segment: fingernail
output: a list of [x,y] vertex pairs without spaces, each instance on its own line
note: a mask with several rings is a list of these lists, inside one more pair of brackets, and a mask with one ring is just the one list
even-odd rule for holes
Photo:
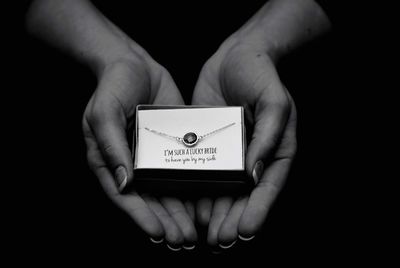
[[193,245],[183,245],[183,248],[186,250],[193,250],[195,248],[195,244],[191,244]]
[[237,241],[238,240],[234,240],[233,242],[227,245],[219,244],[219,247],[223,249],[228,249],[232,247]]
[[183,248],[179,247],[175,248],[168,244],[167,245],[167,246],[170,250],[175,251],[179,251]]
[[158,244],[162,243],[164,240],[164,238],[158,239],[158,240],[154,238],[150,237],[150,241],[153,243]]
[[119,166],[115,171],[115,178],[117,182],[118,186],[118,189],[120,193],[125,187],[127,183],[127,174],[126,170],[123,166]]
[[255,184],[258,184],[259,180],[260,180],[264,170],[264,165],[262,161],[260,159],[259,162],[258,160],[254,166],[252,174]]
[[245,241],[246,242],[251,240],[254,239],[255,235],[254,235],[250,237],[246,237],[242,236],[239,234],[238,236],[240,240]]

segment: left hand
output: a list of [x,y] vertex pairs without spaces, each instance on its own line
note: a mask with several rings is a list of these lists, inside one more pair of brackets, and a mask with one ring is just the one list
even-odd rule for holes
[[[86,108],[83,118],[83,128],[87,149],[87,156],[89,165],[99,180],[105,192],[116,205],[129,215],[132,219],[150,238],[155,244],[165,240],[169,249],[176,251],[182,248],[193,248],[197,239],[197,234],[193,222],[194,208],[192,204],[171,196],[162,196],[158,198],[150,194],[140,194],[132,188],[124,190],[126,185],[131,184],[134,179],[132,152],[127,139],[128,129],[134,125],[135,112],[137,104],[180,105],[184,103],[179,91],[167,70],[151,58],[147,53],[139,57],[134,51],[128,59],[120,60],[107,66],[99,75],[99,83]],[[123,235],[126,230],[118,230],[118,235]]]
[[247,126],[252,131],[251,140],[247,148],[246,163],[246,171],[257,183],[250,195],[235,199],[229,196],[222,196],[214,200],[206,196],[197,203],[197,218],[200,224],[208,227],[208,244],[213,247],[220,245],[228,247],[238,239],[249,240],[260,230],[273,203],[281,189],[287,176],[296,151],[296,109],[290,94],[280,80],[273,61],[266,51],[253,44],[238,41],[237,39],[230,38],[219,49],[206,63],[201,72],[193,95],[192,104],[197,105],[216,105],[223,106],[236,105],[244,107]]

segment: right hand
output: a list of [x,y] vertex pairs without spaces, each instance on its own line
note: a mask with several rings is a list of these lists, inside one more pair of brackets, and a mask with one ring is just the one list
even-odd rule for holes
[[249,241],[263,227],[271,207],[283,186],[287,176],[296,151],[296,109],[293,101],[287,89],[281,82],[273,60],[266,50],[244,39],[232,38],[227,40],[207,62],[201,72],[193,96],[192,103],[196,105],[243,106],[250,139],[247,149],[245,166],[248,176],[253,178],[256,185],[249,194],[238,198],[231,196],[221,196],[217,198],[203,197],[197,204],[197,218],[200,225],[208,226],[207,242],[213,248],[219,246],[224,249],[231,247],[238,239]]
[[134,124],[135,109],[138,104],[169,104],[180,105],[184,103],[179,91],[167,70],[160,65],[145,53],[137,53],[127,59],[119,60],[107,65],[99,73],[98,85],[87,106],[83,116],[83,130],[87,148],[87,158],[90,167],[98,178],[106,193],[114,203],[127,213],[142,230],[148,234],[153,241],[161,241],[165,239],[169,247],[173,249],[180,249],[183,245],[191,246],[196,243],[197,235],[193,222],[194,212],[193,204],[179,200],[173,197],[156,198],[150,195],[140,195],[134,191],[121,194],[122,189],[133,181],[133,167],[132,154],[127,141],[127,130]]

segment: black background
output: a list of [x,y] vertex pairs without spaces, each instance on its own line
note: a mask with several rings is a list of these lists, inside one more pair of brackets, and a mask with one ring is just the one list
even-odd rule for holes
[[[372,208],[372,202],[362,200],[364,174],[371,172],[360,160],[366,154],[362,145],[365,139],[361,127],[367,119],[372,121],[375,115],[366,106],[363,100],[373,94],[367,89],[373,81],[362,82],[369,73],[359,72],[366,55],[357,34],[363,35],[358,24],[348,24],[348,13],[335,11],[332,16],[334,27],[332,32],[284,59],[278,67],[282,80],[292,94],[298,108],[298,154],[289,179],[270,214],[263,231],[247,246],[238,245],[227,253],[215,256],[203,248],[189,253],[168,251],[165,246],[153,245],[125,214],[117,209],[107,198],[86,164],[85,146],[81,131],[81,117],[88,100],[96,86],[96,79],[89,70],[68,57],[26,35],[22,29],[22,61],[18,70],[16,82],[23,90],[13,92],[14,109],[8,110],[18,118],[11,125],[24,134],[16,136],[20,147],[14,161],[13,174],[23,186],[18,187],[11,202],[18,204],[12,211],[13,227],[10,231],[15,252],[24,252],[23,259],[48,261],[55,256],[58,262],[75,261],[82,258],[90,262],[137,263],[140,259],[152,263],[163,263],[170,260],[203,262],[211,260],[222,263],[235,260],[273,262],[305,261],[310,262],[330,262],[350,256],[358,256],[358,251],[367,247],[373,236],[359,219],[364,210]],[[183,94],[186,104],[190,104],[192,90],[202,65],[215,51],[223,40],[236,30],[262,6],[265,1],[216,3],[207,1],[185,4],[174,2],[140,4],[108,3],[103,2],[96,4],[102,12],[149,52],[156,60],[168,69]]]

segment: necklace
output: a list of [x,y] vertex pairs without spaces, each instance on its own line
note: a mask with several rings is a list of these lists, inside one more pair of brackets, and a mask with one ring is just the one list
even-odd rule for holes
[[183,137],[173,136],[156,130],[145,127],[146,130],[165,137],[174,139],[181,143],[182,143],[187,147],[192,147],[196,145],[200,140],[202,140],[207,137],[225,129],[229,127],[234,125],[236,123],[231,123],[227,125],[212,131],[203,135],[199,135],[193,132],[190,132],[186,133]]

